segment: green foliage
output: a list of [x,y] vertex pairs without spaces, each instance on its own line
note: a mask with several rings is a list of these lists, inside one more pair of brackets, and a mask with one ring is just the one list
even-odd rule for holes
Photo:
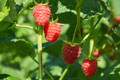
[[0,11],[5,7],[7,0],[0,0]]
[[114,13],[116,16],[120,16],[120,11],[119,4],[120,6],[119,0],[111,0],[111,1],[113,8]]
[[0,74],[0,79],[3,79],[9,77],[9,75],[7,74]]
[[0,13],[0,21],[1,21],[8,15],[9,9],[8,10],[5,6]]
[[3,80],[21,80],[15,77],[9,77]]

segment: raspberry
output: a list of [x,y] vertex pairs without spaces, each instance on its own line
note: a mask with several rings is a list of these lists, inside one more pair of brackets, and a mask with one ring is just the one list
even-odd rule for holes
[[73,64],[75,61],[80,55],[81,50],[80,46],[76,45],[78,46],[73,46],[73,47],[67,44],[65,44],[62,50],[63,55],[62,53],[62,55],[64,60],[67,64]]
[[61,30],[61,24],[59,24],[56,22],[48,22],[44,27],[44,31],[46,40],[50,42],[52,42],[56,41],[60,34]]
[[97,58],[101,56],[98,49],[95,49],[93,53],[93,56]]
[[86,59],[84,61],[83,59],[82,65],[82,69],[85,76],[91,76],[95,75],[96,70],[97,68],[97,64],[96,60]]
[[120,16],[115,16],[114,19],[117,23],[120,23]]
[[42,26],[44,26],[49,20],[51,12],[49,6],[46,4],[37,4],[33,9],[33,15],[37,25]]

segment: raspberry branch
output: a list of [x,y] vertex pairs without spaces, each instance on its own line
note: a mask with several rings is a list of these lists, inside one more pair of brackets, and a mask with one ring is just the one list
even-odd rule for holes
[[[42,31],[39,31],[38,35],[37,33],[38,45],[38,56],[39,68],[39,76],[38,74],[39,80],[44,80],[42,79],[43,73],[42,74],[43,71],[42,66],[43,68],[42,61],[42,37],[43,29],[39,29]],[[41,28],[42,28],[42,27],[41,26]]]
[[[50,80],[54,80],[54,78],[50,72],[45,69],[45,67],[43,67],[44,72],[47,74],[50,79]],[[39,63],[35,58],[31,56],[32,60],[35,62],[39,65]],[[32,73],[39,69],[39,67],[38,67],[33,70],[29,72]]]
[[24,25],[16,24],[16,27],[23,28],[33,29],[33,27],[32,26]]

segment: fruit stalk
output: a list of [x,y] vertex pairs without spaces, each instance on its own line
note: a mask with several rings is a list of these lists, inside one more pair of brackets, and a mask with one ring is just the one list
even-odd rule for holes
[[39,75],[38,76],[39,80],[42,80],[42,71],[43,73],[42,64],[42,35],[43,31],[44,30],[40,29],[42,31],[38,32],[37,36],[38,42],[38,55],[39,67]]
[[50,80],[54,80],[54,78],[50,72],[48,72],[44,67],[44,72],[49,76]]
[[83,1],[84,0],[77,0],[76,10],[77,14],[77,22],[73,35],[72,42],[74,42],[76,33],[78,28],[80,27],[80,15],[81,5]]
[[[77,17],[77,23],[73,34],[72,43],[74,42],[75,37],[77,30],[80,25],[80,15],[81,5],[83,1],[84,0],[77,0],[77,2],[75,3],[77,3],[76,7]],[[59,80],[63,80],[64,77],[68,71],[68,70],[70,66],[67,66],[67,67],[63,72],[59,79]]]
[[59,79],[59,80],[63,80],[64,77],[68,71],[68,70],[70,66],[67,66],[67,67],[63,72],[60,78]]

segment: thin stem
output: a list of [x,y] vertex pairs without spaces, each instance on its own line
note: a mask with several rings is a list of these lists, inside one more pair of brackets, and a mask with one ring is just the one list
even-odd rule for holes
[[42,79],[43,73],[42,74],[43,71],[42,66],[43,68],[42,61],[42,31],[43,33],[42,29],[40,29],[41,31],[37,34],[38,44],[38,56],[39,68],[39,77],[38,75],[39,79],[40,80],[44,80]]
[[86,42],[86,38],[87,40],[90,35],[89,33],[87,34],[86,34],[84,38],[81,40],[80,44],[82,44],[85,40]]
[[23,7],[18,13],[18,16],[21,15],[22,12],[36,2],[33,1],[35,0],[32,1],[28,3],[24,6]]
[[[51,74],[52,73],[50,73],[44,68],[43,68],[45,73],[49,76],[50,80],[54,80],[54,79]],[[29,77],[30,75],[31,74],[39,69],[39,67],[34,68],[36,69],[30,71],[27,76]]]
[[70,66],[67,66],[67,67],[63,72],[59,79],[59,80],[63,80],[63,79],[68,71],[68,70]]
[[80,28],[80,15],[81,5],[83,1],[84,0],[77,0],[76,10],[77,14],[77,22],[73,35],[72,42],[74,42],[76,33],[78,28],[79,26]]
[[35,58],[31,56],[32,60],[38,64],[40,63],[35,59]]
[[52,77],[51,73],[49,73],[44,67],[44,72],[49,76],[51,80],[54,80],[53,75]]
[[95,24],[94,26],[93,24],[93,28],[97,28],[96,27],[101,20],[102,18],[102,16],[101,15]]
[[36,68],[28,72],[27,77],[28,77],[33,73],[39,69],[37,66]]
[[[49,77],[51,80],[55,80],[54,79],[51,73],[49,72],[43,67],[44,71]],[[31,57],[38,65],[39,63],[35,58]],[[34,70],[39,69],[38,67]]]
[[24,25],[16,24],[16,27],[23,28],[33,29],[33,27],[32,26]]

